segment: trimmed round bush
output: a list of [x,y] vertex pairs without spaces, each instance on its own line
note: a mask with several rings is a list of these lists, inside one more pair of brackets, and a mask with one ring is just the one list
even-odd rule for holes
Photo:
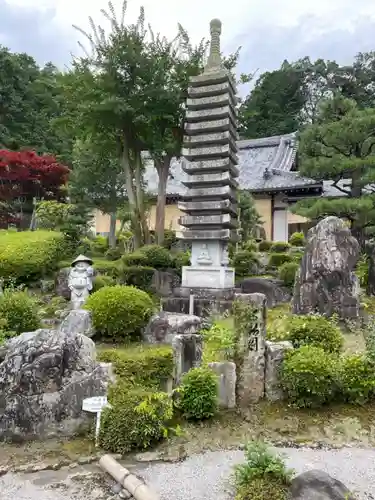
[[112,287],[107,286],[100,289],[89,297],[86,303],[85,307],[92,312],[93,325],[95,329],[96,333],[106,338],[111,338],[118,341],[133,340],[139,338],[141,331],[146,325],[152,315],[154,306],[151,298],[147,293],[132,286],[125,286],[117,285]]
[[8,231],[0,231],[0,277],[6,280],[13,278],[19,283],[25,284],[42,278],[48,275],[57,268],[57,264],[64,255],[66,248],[66,242],[63,234],[58,232],[41,230],[39,231],[24,231],[20,232]]
[[124,382],[117,385],[111,389],[109,397],[112,407],[103,411],[99,440],[101,447],[109,452],[125,454],[134,449],[143,449],[147,448],[168,436],[169,427],[173,416],[173,402],[167,393],[155,393],[140,387],[133,387]]
[[241,277],[248,276],[254,274],[258,260],[254,252],[246,250],[240,250],[234,254],[231,260],[232,265],[235,269],[236,276]]
[[284,242],[280,241],[281,242],[273,242],[271,246],[270,251],[272,253],[283,253],[287,252],[290,248],[290,244],[288,242]]
[[250,239],[242,243],[242,249],[245,250],[252,252],[256,252],[258,250],[258,246],[254,240]]
[[122,254],[122,250],[121,252],[120,248],[109,248],[105,253],[105,258],[111,261],[115,261],[121,258]]
[[345,402],[356,404],[363,404],[369,401],[374,396],[375,386],[375,368],[371,361],[364,356],[359,354],[354,354],[352,355],[346,355],[341,358],[339,365],[338,377],[339,383],[339,393]]
[[263,240],[259,242],[258,246],[258,250],[261,252],[268,252],[270,249],[272,245],[272,242],[267,240]]
[[272,268],[278,268],[287,262],[291,262],[293,260],[291,255],[287,253],[272,253],[270,256],[268,266]]
[[147,265],[156,269],[163,270],[172,267],[173,263],[173,259],[171,254],[169,250],[163,246],[155,245],[147,245],[139,249],[141,253],[146,256],[147,260]]
[[286,336],[288,340],[290,340],[295,348],[305,345],[310,345],[322,348],[327,352],[338,353],[342,350],[344,339],[340,330],[337,326],[327,319],[321,316],[309,315],[304,316],[294,315],[296,316],[291,316],[288,324]]
[[36,330],[40,327],[40,319],[37,301],[25,291],[14,291],[6,288],[0,298],[0,317],[5,320],[5,325],[4,329],[19,334]]
[[154,275],[156,270],[152,267],[144,266],[126,266],[121,269],[121,280],[127,285],[131,285],[146,291],[150,288],[152,281]]
[[125,267],[142,266],[146,266],[150,265],[147,256],[138,250],[136,251],[131,253],[125,254],[122,256],[122,262]]
[[305,237],[303,233],[301,232],[296,232],[292,234],[289,240],[290,245],[297,247],[303,247],[305,244]]
[[112,276],[104,275],[98,275],[94,278],[93,283],[93,293],[106,286],[113,286],[115,285],[115,281],[113,277]]
[[280,375],[281,386],[285,392],[290,402],[300,408],[309,407],[319,407],[332,401],[336,395],[337,385],[337,369],[338,357],[321,349],[323,348],[312,346],[303,346],[298,349],[287,353],[281,368]]
[[201,420],[210,418],[214,416],[217,410],[218,404],[218,388],[217,375],[210,369],[205,367],[201,367],[189,370],[183,377],[181,385],[178,392],[178,399],[176,405],[186,419],[195,420]]
[[285,262],[279,269],[279,279],[283,281],[284,285],[290,288],[294,287],[295,277],[296,273],[299,268],[299,264],[295,262]]

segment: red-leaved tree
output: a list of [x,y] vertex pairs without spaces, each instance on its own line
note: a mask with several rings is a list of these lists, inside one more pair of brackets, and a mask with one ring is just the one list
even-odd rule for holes
[[23,203],[31,202],[34,198],[41,199],[52,199],[61,200],[63,193],[63,188],[67,182],[70,171],[68,167],[57,162],[55,157],[47,155],[39,156],[33,151],[24,151],[16,152],[8,150],[0,150],[0,216],[3,224],[11,222],[16,223],[18,216],[15,209],[15,203],[21,199]]

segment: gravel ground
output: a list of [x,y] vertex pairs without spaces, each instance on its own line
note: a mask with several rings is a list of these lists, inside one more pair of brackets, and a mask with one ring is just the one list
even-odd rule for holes
[[[160,494],[162,500],[233,500],[229,480],[233,466],[243,461],[243,452],[235,451],[219,451],[192,456],[182,463],[172,464],[163,463],[151,465],[139,474]],[[346,448],[338,450],[284,449],[277,450],[285,455],[288,466],[295,469],[297,473],[313,469],[321,469],[340,480],[349,488],[356,492],[360,500],[375,498],[375,450]]]
[[[233,465],[243,462],[243,452],[237,451],[218,451],[189,457],[186,461],[178,463],[159,463],[139,468],[137,473],[146,480],[152,488],[159,492],[161,500],[233,500],[229,480]],[[294,468],[297,473],[312,469],[319,469],[324,470],[336,478],[341,480],[350,488],[357,493],[360,500],[375,499],[375,450],[347,448],[338,450],[282,449],[277,450],[285,455],[288,466]],[[76,495],[71,492],[48,489],[48,479],[44,480],[45,487],[40,487],[19,477],[12,474],[8,474],[0,478],[0,500],[85,500],[98,498],[98,496],[81,492]]]

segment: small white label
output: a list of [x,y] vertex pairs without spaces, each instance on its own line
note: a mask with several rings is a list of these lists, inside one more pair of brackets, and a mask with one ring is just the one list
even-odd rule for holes
[[105,408],[110,406],[107,399],[107,396],[100,396],[98,397],[93,397],[84,399],[82,403],[82,410],[85,411],[92,413],[96,413],[100,412]]

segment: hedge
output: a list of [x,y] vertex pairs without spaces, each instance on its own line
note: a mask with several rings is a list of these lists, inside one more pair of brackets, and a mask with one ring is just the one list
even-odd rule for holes
[[147,387],[159,387],[162,380],[165,380],[171,377],[173,373],[173,359],[172,348],[169,346],[134,346],[127,349],[106,349],[98,352],[98,360],[105,362],[112,363],[117,377],[135,385],[141,385]]
[[35,281],[48,275],[58,267],[58,263],[64,255],[66,248],[64,234],[53,231],[39,230],[41,231],[25,231],[21,232],[7,231],[0,231],[0,277],[5,279],[14,278],[17,282],[26,283]]

